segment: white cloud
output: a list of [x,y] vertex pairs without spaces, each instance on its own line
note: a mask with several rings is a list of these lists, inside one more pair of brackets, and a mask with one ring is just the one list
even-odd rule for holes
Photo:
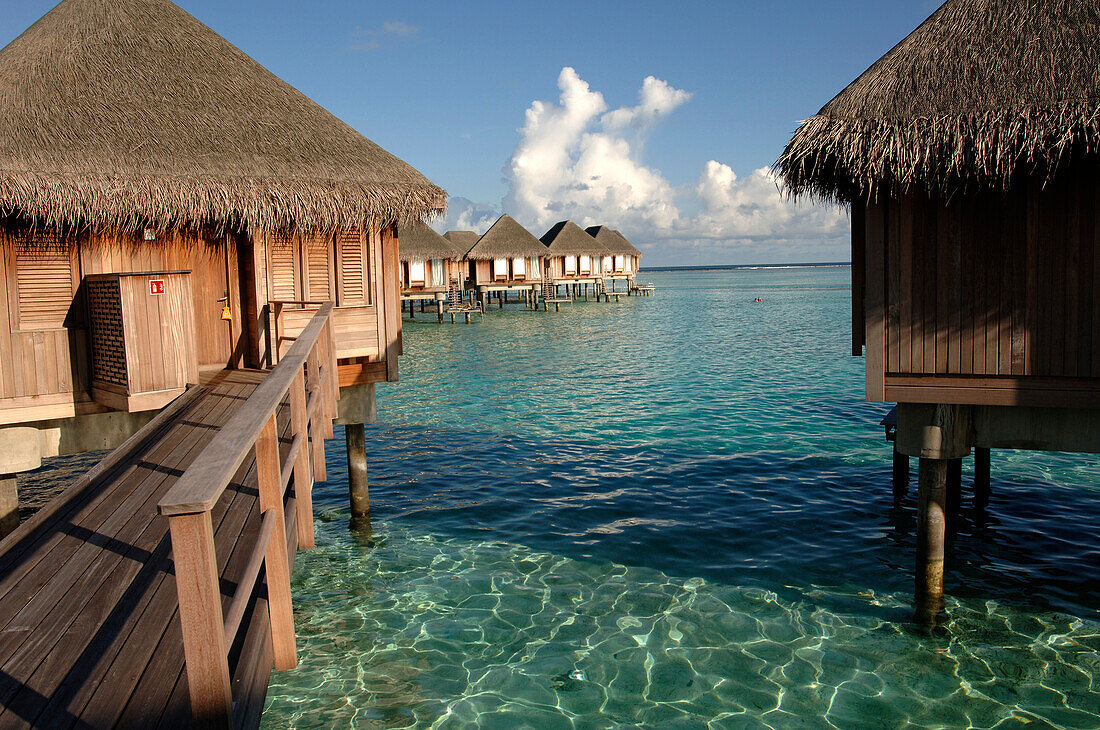
[[687,229],[694,237],[714,240],[838,236],[846,231],[847,217],[839,207],[807,204],[791,201],[781,189],[776,174],[768,167],[755,170],[747,179],[740,180],[730,166],[711,160],[705,165],[694,191],[701,206],[698,215],[685,223]]
[[493,205],[475,202],[463,197],[451,196],[448,200],[447,212],[445,217],[430,223],[431,227],[441,233],[453,230],[472,230],[482,234],[497,220],[501,214],[499,208]]
[[355,52],[368,52],[384,48],[389,48],[403,41],[412,39],[419,34],[420,28],[398,20],[384,22],[379,29],[364,29],[360,27],[355,28],[352,34],[357,40],[348,46],[348,50]]
[[[645,252],[658,255],[650,263],[673,263],[682,251],[692,263],[728,260],[735,247],[742,255],[785,260],[815,260],[845,258],[847,225],[845,212],[838,207],[792,201],[778,188],[776,175],[768,168],[759,168],[741,179],[729,165],[712,159],[703,165],[697,183],[675,186],[658,170],[641,160],[645,144],[662,120],[692,99],[692,94],[653,76],[646,77],[639,92],[639,104],[610,109],[602,94],[594,90],[571,67],[564,67],[558,77],[559,99],[555,102],[534,100],[526,111],[518,143],[503,171],[510,188],[500,207],[539,235],[556,222],[568,217],[583,226],[605,224],[620,229]],[[501,212],[497,207],[454,197],[443,230],[461,227],[484,231]]]

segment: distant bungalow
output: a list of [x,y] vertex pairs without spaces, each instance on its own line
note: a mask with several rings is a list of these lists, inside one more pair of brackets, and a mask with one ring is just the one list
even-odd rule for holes
[[457,296],[448,305],[459,304],[466,290],[466,280],[469,274],[466,254],[477,242],[480,236],[476,231],[467,231],[451,230],[442,235],[453,246],[454,254],[450,262],[451,270],[451,278],[457,281]]
[[453,244],[423,222],[415,221],[399,226],[399,256],[401,263],[400,275],[402,300],[409,302],[410,317],[414,317],[414,306],[416,302],[434,301],[439,322],[443,322],[443,303],[447,296],[451,278],[452,261],[456,258],[461,262]]
[[546,245],[546,257],[549,280],[555,287],[563,285],[575,295],[578,287],[583,286],[587,298],[589,285],[593,288],[593,293],[598,294],[603,285],[603,267],[604,257],[612,257],[611,252],[591,235],[571,221],[566,220],[556,224],[544,234],[540,240]]
[[533,300],[542,285],[542,271],[546,247],[536,238],[510,216],[506,214],[500,217],[466,254],[469,265],[467,288],[474,290],[483,308],[487,307],[487,298],[495,292],[502,307],[508,291],[519,291]]
[[591,236],[609,252],[604,255],[602,262],[602,273],[605,280],[610,282],[613,289],[615,281],[626,281],[628,290],[634,288],[636,275],[642,254],[640,250],[631,244],[620,232],[603,225],[586,228],[586,232]]
[[777,163],[788,187],[797,194],[835,200],[852,206],[853,354],[865,354],[867,400],[898,403],[896,447],[902,458],[919,457],[917,619],[934,623],[942,608],[946,527],[959,503],[959,460],[977,448],[975,502],[980,508],[989,496],[989,447],[1100,452],[1100,125],[1100,2],[1020,2],[1016,0],[950,0],[801,126]]

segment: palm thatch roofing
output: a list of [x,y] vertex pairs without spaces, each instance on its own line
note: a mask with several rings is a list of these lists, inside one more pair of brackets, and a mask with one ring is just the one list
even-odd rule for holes
[[360,225],[367,221],[404,222],[433,215],[445,206],[445,193],[406,163],[379,147],[279,78],[169,0],[64,0],[0,51],[0,211],[58,226],[123,229],[189,227],[212,223],[237,229],[330,229]]
[[634,246],[618,231],[605,226],[594,226],[586,229],[587,234],[592,237],[612,254],[642,256],[641,251]]
[[536,238],[510,216],[505,214],[498,219],[467,253],[466,258],[472,260],[481,260],[503,258],[538,257],[546,254],[545,246]]
[[458,259],[464,259],[467,253],[477,242],[481,235],[474,231],[458,231],[456,230],[447,232],[442,236],[451,243],[459,255]]
[[403,261],[423,261],[435,259],[450,259],[456,256],[453,245],[446,239],[421,221],[414,221],[399,226],[398,233],[399,259]]
[[540,240],[547,246],[547,253],[557,256],[562,255],[584,255],[603,256],[609,253],[608,249],[572,221],[567,220],[557,223],[542,236]]
[[919,186],[927,190],[1007,189],[1017,173],[1039,174],[1047,181],[1068,161],[1100,150],[1100,0],[948,0],[915,30],[800,126],[776,164],[790,191],[843,201],[874,197],[881,188]]

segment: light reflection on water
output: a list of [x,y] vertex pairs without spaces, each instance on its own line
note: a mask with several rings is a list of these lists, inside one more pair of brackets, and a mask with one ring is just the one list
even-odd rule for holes
[[862,361],[849,356],[847,269],[653,274],[656,297],[566,306],[560,314],[527,312],[518,304],[470,325],[407,324],[400,385],[380,387],[379,424],[368,429],[374,534],[348,530],[341,434],[329,445],[330,482],[318,486],[318,549],[298,554],[294,584],[301,667],[273,675],[264,727],[883,727],[1100,726],[1098,586],[1097,465],[1096,457],[994,452],[994,499],[984,515],[967,507],[953,525],[948,580],[952,621],[944,635],[925,636],[908,625],[915,536],[914,494],[894,505],[889,488],[889,452],[877,423],[886,407],[862,401]]

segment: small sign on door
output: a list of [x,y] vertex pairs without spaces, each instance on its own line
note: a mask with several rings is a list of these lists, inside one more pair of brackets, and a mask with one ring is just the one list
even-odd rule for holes
[[160,279],[153,279],[149,281],[150,295],[161,295],[165,293],[165,287],[164,280]]

